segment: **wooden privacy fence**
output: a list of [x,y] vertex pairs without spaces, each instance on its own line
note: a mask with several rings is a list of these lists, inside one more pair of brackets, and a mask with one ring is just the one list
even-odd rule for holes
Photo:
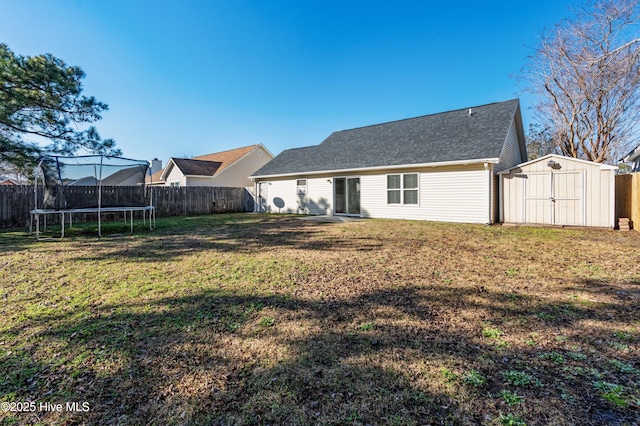
[[632,173],[630,174],[617,175],[615,178],[616,196],[616,227],[619,218],[628,218],[631,220],[633,229],[640,230],[640,173]]
[[[250,212],[254,210],[254,201],[252,196],[245,188],[227,187],[145,187],[142,194],[143,187],[127,186],[102,187],[103,206],[130,205],[135,200],[149,200],[150,191],[153,192],[153,204],[156,209],[156,217],[183,216],[204,214],[237,212]],[[30,219],[30,212],[34,207],[34,187],[29,185],[1,185],[0,190],[0,228],[28,226]],[[87,187],[78,186],[65,188],[65,198],[75,204],[79,203],[84,204],[88,207],[95,207],[97,198],[97,187]],[[95,220],[95,214],[74,215],[74,221]],[[38,188],[38,207],[42,207],[42,188]],[[48,219],[49,223],[57,223],[59,215],[51,215]]]
[[153,203],[156,208],[156,216],[160,217],[193,215],[232,212],[252,212],[254,208],[254,201],[252,196],[245,188],[225,187],[148,187],[147,190],[153,191]]

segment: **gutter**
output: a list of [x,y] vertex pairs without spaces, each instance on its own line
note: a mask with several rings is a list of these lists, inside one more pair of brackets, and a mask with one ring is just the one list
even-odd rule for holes
[[314,171],[303,171],[291,173],[266,175],[253,175],[248,177],[253,180],[260,179],[265,179],[277,177],[307,176],[329,174],[340,174],[352,172],[375,171],[385,170],[408,169],[416,168],[437,167],[454,166],[459,165],[482,164],[488,163],[497,164],[499,163],[499,158],[488,158],[484,159],[462,160],[453,161],[398,165],[393,165],[369,167],[330,170]]

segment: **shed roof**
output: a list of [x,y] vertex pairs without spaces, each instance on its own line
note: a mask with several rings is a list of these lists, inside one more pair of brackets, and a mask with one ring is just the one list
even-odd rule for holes
[[332,134],[319,145],[286,150],[253,174],[253,177],[272,176],[301,173],[438,163],[469,161],[484,161],[491,159],[498,161],[510,127],[519,110],[519,99],[512,100],[407,119],[336,132]]
[[555,159],[559,159],[571,161],[593,166],[597,166],[601,169],[616,170],[619,168],[618,167],[602,163],[598,163],[576,158],[555,154],[550,154],[519,164],[507,169],[501,171],[497,174],[509,174],[512,170],[521,168],[537,162],[542,162],[551,160]]

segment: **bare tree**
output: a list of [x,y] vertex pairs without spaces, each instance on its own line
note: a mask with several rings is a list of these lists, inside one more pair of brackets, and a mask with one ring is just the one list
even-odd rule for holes
[[638,0],[604,0],[590,2],[575,11],[575,18],[558,23],[552,30],[543,32],[539,44],[522,76],[537,100],[533,106],[540,125],[552,135],[553,141],[564,155],[599,162],[614,162],[629,149],[640,123],[640,24],[638,12]]
[[527,151],[527,156],[528,160],[533,160],[544,156],[548,154],[562,154],[553,139],[553,134],[547,129],[542,129],[540,125],[535,123],[531,123],[528,130],[525,134],[525,138]]

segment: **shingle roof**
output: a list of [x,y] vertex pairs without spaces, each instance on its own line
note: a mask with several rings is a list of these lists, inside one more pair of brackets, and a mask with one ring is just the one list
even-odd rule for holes
[[172,160],[184,175],[205,176],[213,176],[220,167],[222,163],[213,161],[208,161],[191,159],[187,159],[173,158]]
[[253,149],[259,145],[257,144],[248,146],[234,149],[216,153],[193,157],[193,160],[197,160],[212,161],[221,163],[220,167],[217,169],[216,173],[219,173],[227,167],[235,162],[245,155]]
[[[252,150],[261,144],[256,144],[248,146],[225,151],[221,152],[197,156],[190,159],[178,158],[171,158],[176,167],[186,176],[213,176],[219,173],[241,158]],[[159,174],[153,174],[153,182],[163,182],[162,177],[166,169],[163,169]],[[150,182],[149,178],[146,182]]]
[[254,177],[287,174],[393,166],[499,158],[510,126],[519,108],[518,98],[512,100],[396,121],[348,130],[334,132],[319,145],[301,148],[286,150],[253,174]]
[[160,183],[164,183],[165,181],[161,179],[161,176],[164,170],[165,169],[161,169],[154,173],[150,176],[145,177],[145,182],[148,184],[152,183],[156,184]]

